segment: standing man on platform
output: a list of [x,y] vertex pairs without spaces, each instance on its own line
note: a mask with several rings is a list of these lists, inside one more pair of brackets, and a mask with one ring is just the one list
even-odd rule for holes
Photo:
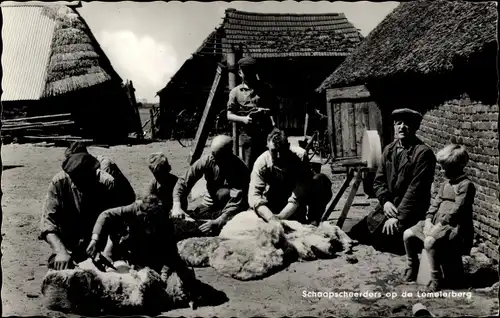
[[258,76],[257,61],[251,57],[244,57],[238,61],[238,73],[242,80],[242,83],[231,90],[227,106],[227,117],[229,121],[243,124],[241,129],[240,142],[242,149],[242,158],[249,169],[252,169],[254,162],[262,153],[266,151],[267,136],[276,125],[276,115],[279,109],[279,102],[271,86],[261,81]]

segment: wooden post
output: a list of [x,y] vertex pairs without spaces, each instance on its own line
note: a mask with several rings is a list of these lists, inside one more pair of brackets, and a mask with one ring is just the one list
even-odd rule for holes
[[306,111],[304,125],[304,138],[308,137],[307,136],[308,127],[309,121],[309,115]]
[[333,108],[334,106],[333,101],[331,102],[327,101],[327,105],[326,106],[327,110],[328,124],[328,138],[330,146],[330,152],[333,159],[337,158],[336,157],[335,133],[334,111]]
[[[233,50],[231,52],[227,54],[228,79],[228,87],[230,91],[235,87],[236,87],[236,56]],[[237,156],[239,156],[239,139],[238,126],[236,122],[232,122],[233,138],[233,153]]]
[[132,109],[135,115],[135,120],[137,128],[136,127],[136,132],[139,139],[143,139],[144,135],[143,137],[142,125],[139,113],[135,96],[135,89],[133,86],[133,82],[127,80],[127,90]]
[[156,130],[154,118],[154,112],[153,108],[149,110],[150,116],[150,125],[151,135],[151,139],[155,139],[156,138],[156,134],[155,130]]
[[[0,103],[0,229],[1,227],[3,218],[2,203],[3,192],[2,191],[2,176],[3,166],[1,153],[2,141],[1,136],[2,120],[3,106],[1,102]],[[2,270],[1,272],[0,270],[0,286],[2,286],[3,282]],[[2,308],[4,307],[0,304],[0,316],[2,316],[3,312]],[[2,237],[0,234],[0,247],[2,242]],[[0,251],[0,263],[2,259],[2,254]]]

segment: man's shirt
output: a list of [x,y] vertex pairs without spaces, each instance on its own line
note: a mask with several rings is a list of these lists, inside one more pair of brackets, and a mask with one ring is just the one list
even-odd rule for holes
[[76,186],[66,172],[62,171],[55,175],[50,184],[43,206],[40,227],[40,234],[39,238],[43,240],[50,233],[56,233],[65,246],[70,251],[74,251],[75,248],[81,248],[83,244],[90,241],[92,228],[97,218],[101,212],[116,205],[116,196],[114,180],[110,175],[100,170],[97,170],[98,178],[98,182],[91,193],[82,193]]
[[203,156],[199,159],[189,168],[184,177],[179,179],[175,187],[173,197],[173,202],[181,202],[182,205],[187,205],[187,196],[198,180],[204,177],[206,181],[206,186],[209,198],[216,198],[217,191],[223,188],[241,190],[246,195],[248,187],[250,174],[248,169],[241,159],[231,154],[224,167],[219,165],[212,154],[208,154]]

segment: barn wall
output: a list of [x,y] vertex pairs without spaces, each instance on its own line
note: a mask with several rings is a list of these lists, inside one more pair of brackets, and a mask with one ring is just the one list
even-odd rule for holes
[[[474,221],[475,233],[481,242],[479,246],[481,251],[491,257],[498,259],[498,232],[500,224],[498,218],[500,211],[500,206],[498,200],[498,167],[499,157],[497,148],[499,143],[498,136],[498,122],[499,114],[498,105],[487,105],[473,101],[466,96],[461,99],[450,100],[435,108],[426,112],[418,134],[420,138],[436,152],[450,142],[452,137],[457,138],[459,143],[463,144],[468,150],[470,157],[467,173],[475,184],[477,189],[474,207]],[[433,191],[437,191],[436,183],[442,180],[441,172],[437,169]]]

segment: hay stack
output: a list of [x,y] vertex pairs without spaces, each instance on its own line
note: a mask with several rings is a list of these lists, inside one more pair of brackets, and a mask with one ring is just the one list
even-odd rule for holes
[[45,7],[43,13],[47,16],[56,21],[51,47],[51,53],[47,67],[46,82],[43,97],[49,97],[63,94],[104,83],[114,79],[121,83],[121,80],[112,68],[109,61],[97,43],[89,29],[78,14],[71,8],[64,6],[58,7]]

